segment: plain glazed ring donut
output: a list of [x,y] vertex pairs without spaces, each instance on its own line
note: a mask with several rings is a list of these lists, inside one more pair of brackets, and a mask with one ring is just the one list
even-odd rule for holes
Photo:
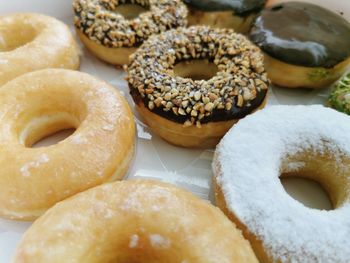
[[[75,15],[75,25],[79,36],[81,40],[88,49],[99,58],[109,63],[117,65],[127,64],[130,53],[131,54],[150,36],[167,30],[181,26],[186,26],[187,20],[186,21],[187,11],[186,6],[179,0],[139,0],[131,1],[134,5],[138,5],[150,10],[137,16],[133,19],[128,19],[121,14],[116,13],[116,9],[120,6],[125,5],[125,1],[113,0],[74,0],[73,4]],[[130,7],[126,6],[125,11],[126,14],[133,12]]]
[[[263,64],[263,57],[258,48],[249,42],[243,35],[237,34],[228,29],[214,29],[198,26],[200,27],[180,28],[152,37],[142,45],[138,51],[131,56],[131,62],[128,68],[128,81],[131,94],[134,100],[138,111],[149,126],[164,139],[173,144],[186,147],[214,147],[225,133],[240,119],[260,108],[264,107],[269,83]],[[209,76],[209,80],[197,80],[190,78],[205,74]]]
[[[103,82],[83,73],[73,71],[57,69],[49,69],[26,74],[19,77],[5,84],[0,90],[0,216],[5,218],[27,220],[35,218],[57,202],[75,194],[102,183],[123,177],[133,156],[134,142],[135,137],[133,116],[127,103],[120,93],[110,86]],[[39,148],[30,148],[32,144],[44,137],[60,130],[76,127],[74,134],[57,144]]]
[[283,87],[294,88],[321,88],[330,85],[345,73],[350,64],[350,23],[338,14],[332,12],[324,8],[313,4],[300,2],[287,2],[278,4],[263,10],[255,22],[250,33],[250,39],[260,47],[265,52],[265,64],[268,75],[272,82]]
[[58,68],[77,69],[80,63],[78,47],[68,27],[64,24],[54,18],[38,14],[19,13],[5,16],[0,16],[0,86],[4,84],[8,81],[28,72],[34,71],[47,68]]
[[[272,262],[345,263],[350,262],[350,190],[350,117],[331,109],[319,105],[315,106],[272,106],[244,119],[228,132],[220,143],[216,151],[213,165],[215,177],[217,204],[244,232],[245,237],[249,240],[260,262]],[[335,209],[328,211],[308,208],[288,195],[284,189],[279,179],[280,175],[303,177],[311,179],[320,183],[328,193]]]
[[248,32],[259,11],[264,7],[266,0],[234,0],[229,1],[225,0],[184,0],[189,9],[188,20],[189,25],[203,25],[220,28],[229,28],[233,29],[237,32],[241,32],[243,33]]
[[72,262],[81,263],[108,262],[199,263],[247,263],[257,263],[257,260],[248,242],[243,238],[241,233],[219,209],[185,191],[179,189],[173,186],[153,181],[123,181],[100,186],[77,195],[56,205],[35,222],[25,234],[17,249],[14,263],[34,262],[38,263],[51,262]]

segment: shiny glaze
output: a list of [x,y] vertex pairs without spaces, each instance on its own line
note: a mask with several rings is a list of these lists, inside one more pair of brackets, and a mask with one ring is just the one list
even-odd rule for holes
[[184,0],[185,3],[190,7],[194,9],[210,12],[211,11],[233,11],[237,15],[245,15],[255,11],[259,11],[264,7],[266,0]]
[[[262,90],[258,92],[256,98],[248,103],[242,106],[244,107],[238,107],[234,104],[230,110],[221,110],[217,109],[213,111],[211,115],[203,118],[200,123],[204,124],[209,122],[213,122],[226,121],[236,119],[240,119],[251,113],[259,107],[263,102],[267,94],[267,90]],[[188,116],[175,115],[172,111],[164,111],[163,108],[158,108],[156,107],[151,111],[171,121],[179,123],[184,123],[188,118]],[[133,99],[136,104],[143,103],[147,107],[149,101],[147,97],[143,98],[141,96],[137,89],[130,87],[130,93]]]
[[250,33],[250,39],[269,55],[284,62],[291,64],[308,67],[320,67],[331,68],[343,61],[350,56],[350,23],[346,21],[343,17],[324,8],[309,3],[297,2],[289,2],[276,5],[263,11],[257,19]]

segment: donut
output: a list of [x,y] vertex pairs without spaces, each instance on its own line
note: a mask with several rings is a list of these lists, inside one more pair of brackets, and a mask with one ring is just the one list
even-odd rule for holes
[[[314,263],[318,262],[327,263],[335,262],[340,263],[350,262],[350,219],[350,204],[349,199],[350,179],[350,118],[346,115],[320,105],[311,106],[272,106],[242,120],[227,133],[216,149],[213,165],[214,175],[214,184],[217,204],[231,220],[235,222],[250,242],[260,262],[301,262]],[[332,202],[334,209],[329,211],[309,208],[300,203],[287,194],[279,180],[279,176],[291,176],[308,178],[320,183],[328,193]]]
[[[70,70],[56,69],[47,69],[25,74],[5,84],[0,90],[0,216],[4,218],[23,220],[32,220],[40,215],[55,203],[79,192],[108,181],[119,179],[123,177],[133,156],[135,130],[132,113],[126,101],[119,92],[109,85],[86,74]],[[69,137],[57,144],[38,148],[30,148],[35,142],[46,136],[66,128],[76,128],[75,132]]]
[[57,204],[34,223],[24,235],[17,249],[14,262],[88,262],[162,262],[175,263],[182,262],[193,263],[197,262],[206,263],[220,262],[225,263],[238,262],[236,263],[258,262],[249,244],[243,237],[241,233],[225,216],[219,209],[187,192],[170,185],[154,181],[140,181],[135,180],[111,183],[96,187]]
[[137,5],[149,10],[137,16],[133,19],[129,19],[121,14],[117,14],[117,8],[124,5],[128,1],[110,0],[73,0],[73,6],[75,15],[74,20],[78,35],[85,46],[95,55],[106,62],[120,66],[128,63],[129,55],[133,53],[149,36],[180,26],[186,26],[187,22],[186,18],[187,14],[186,6],[179,0],[137,0],[131,1],[132,5],[124,7],[124,13],[130,15],[133,6]]
[[250,33],[250,39],[264,51],[265,55],[265,64],[268,75],[272,82],[280,86],[291,88],[322,88],[328,86],[338,79],[344,74],[350,63],[350,23],[346,21],[343,17],[324,8],[313,4],[300,2],[287,2],[278,4],[263,10],[255,22]]
[[350,115],[350,73],[349,73],[343,77],[335,86],[332,91],[329,98],[329,105],[333,108],[341,112],[343,112],[349,115]]
[[20,75],[33,71],[48,68],[55,68],[78,69],[80,64],[79,50],[75,41],[68,27],[63,23],[54,18],[39,14],[22,13],[0,16],[0,86]]
[[[195,27],[174,29],[162,34],[152,37],[142,45],[138,51],[131,56],[131,62],[127,69],[128,73],[127,79],[132,97],[141,116],[153,131],[170,143],[185,147],[214,147],[231,126],[240,119],[265,105],[269,83],[263,64],[263,57],[258,48],[250,43],[243,35],[235,34],[231,29],[213,29],[201,26],[193,26]],[[209,75],[209,79],[204,81],[203,74]],[[199,77],[199,81],[191,77]]]
[[231,28],[238,32],[244,33],[248,32],[259,11],[264,7],[266,0],[195,0],[183,0],[187,5],[189,10],[188,17],[187,16],[189,25],[205,25],[217,28]]

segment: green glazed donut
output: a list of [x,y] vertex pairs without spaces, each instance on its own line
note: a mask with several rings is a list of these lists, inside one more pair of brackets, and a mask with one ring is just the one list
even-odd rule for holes
[[350,115],[350,72],[349,72],[336,84],[330,96],[329,101],[330,106],[335,109],[341,112],[343,112],[349,115]]

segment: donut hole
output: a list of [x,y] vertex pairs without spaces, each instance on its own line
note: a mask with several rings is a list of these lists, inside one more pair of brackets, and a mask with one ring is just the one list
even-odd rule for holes
[[0,29],[0,52],[7,52],[12,51],[31,42],[36,38],[37,34],[36,30],[31,26],[29,25],[23,24],[17,23],[19,24],[15,24],[1,28]]
[[188,60],[180,61],[174,65],[173,72],[174,70],[174,75],[177,76],[184,78],[190,78],[193,80],[208,80],[215,76],[217,74],[218,70],[217,66],[212,62],[207,59],[191,59],[193,60]]
[[333,205],[327,192],[322,186],[322,185],[317,182],[313,180],[296,176],[287,175],[281,175],[280,179],[283,186],[287,193],[293,198],[306,206],[310,208],[322,210],[330,210],[334,209]]
[[130,20],[134,19],[140,16],[141,14],[150,11],[149,6],[136,3],[135,4],[125,3],[127,4],[122,4],[117,6],[113,11],[114,13],[122,15],[125,19]]
[[[166,235],[160,234],[156,229],[153,233],[142,232],[140,231],[135,233],[131,231],[130,235],[126,232],[124,236],[114,242],[102,243],[104,244],[99,246],[104,248],[97,254],[93,251],[89,258],[93,259],[97,262],[116,262],[125,263],[162,262],[166,262],[170,263],[174,262],[182,262],[184,257],[181,252],[181,246],[178,245],[175,238],[169,239]],[[101,254],[106,256],[101,260]],[[111,251],[117,251],[112,254]]]
[[[347,190],[350,186],[350,183],[348,179],[350,171],[350,159],[343,154],[340,149],[335,150],[334,145],[327,142],[321,147],[321,151],[313,149],[305,150],[292,156],[289,156],[282,161],[280,175],[281,180],[287,192],[293,197],[307,206],[316,206],[312,208],[326,209],[326,210],[339,208],[349,198],[349,194]],[[312,200],[316,198],[322,198],[323,201],[318,200],[315,204]]]
[[79,125],[79,120],[70,114],[61,112],[62,113],[57,113],[45,115],[38,117],[32,119],[25,127],[20,135],[20,143],[24,145],[25,147],[34,148],[42,147],[56,144],[72,135],[76,129]]
[[48,147],[46,146],[54,145],[64,140],[73,134],[76,130],[75,128],[69,128],[67,129],[63,129],[53,133],[46,136],[45,136],[32,144],[30,147],[33,148]]

